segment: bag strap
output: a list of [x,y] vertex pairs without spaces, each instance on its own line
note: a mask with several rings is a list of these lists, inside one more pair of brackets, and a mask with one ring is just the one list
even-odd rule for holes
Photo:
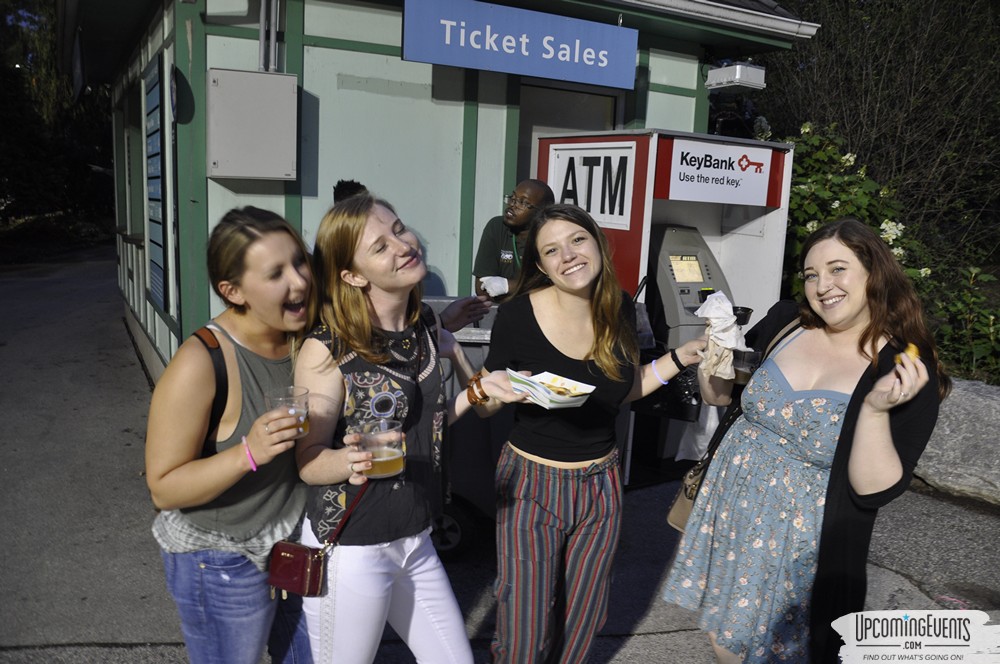
[[[699,471],[708,464],[728,430],[743,412],[740,401],[736,399],[728,408],[714,434],[703,457],[690,472]],[[775,346],[801,325],[801,317],[796,317],[777,333],[771,340],[762,356],[762,362],[771,352]]]
[[[225,359],[218,339],[210,328],[204,326],[196,330],[193,334],[206,348],[212,360],[215,376],[215,393],[212,404],[207,432],[210,433],[216,430],[220,422],[228,401],[228,377]],[[207,437],[202,451],[202,457],[208,457],[215,453],[214,449],[210,447]]]
[[771,340],[762,356],[762,361],[768,356],[775,346],[788,336],[793,331],[801,325],[801,317],[796,317],[777,333],[773,339]]
[[356,507],[361,498],[370,485],[370,481],[367,481],[352,500],[333,532],[328,536],[323,550],[326,552],[335,545],[340,535],[350,516]]

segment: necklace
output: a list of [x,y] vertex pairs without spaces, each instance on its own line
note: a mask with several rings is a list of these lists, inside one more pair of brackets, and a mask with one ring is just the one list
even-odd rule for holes
[[516,269],[520,271],[521,264],[518,250],[516,240],[516,235],[512,233],[511,238],[513,253]]

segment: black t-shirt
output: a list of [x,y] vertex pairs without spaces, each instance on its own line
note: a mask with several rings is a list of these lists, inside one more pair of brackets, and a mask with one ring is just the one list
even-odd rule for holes
[[524,252],[524,241],[528,232],[524,231],[514,234],[504,222],[503,217],[498,216],[490,219],[484,229],[474,263],[473,274],[476,277],[499,276],[507,278],[511,289],[520,272],[520,262]]
[[[442,443],[446,417],[442,372],[437,350],[435,317],[429,308],[424,304],[419,330],[411,326],[401,332],[375,331],[386,340],[391,359],[384,365],[372,364],[351,351],[338,361],[345,380],[345,401],[331,445],[340,448],[348,426],[383,417],[402,421],[405,435],[406,466],[402,475],[372,480],[344,528],[339,542],[349,545],[367,545],[390,541],[419,533],[430,525],[432,512],[439,511],[443,496],[441,483]],[[359,486],[343,483],[309,487],[307,512],[317,538],[323,542],[337,523],[331,519],[338,516],[360,490]],[[309,334],[329,346],[339,342],[323,324]]]
[[[611,452],[615,445],[615,423],[621,405],[633,386],[635,367],[631,362],[624,362],[622,370],[623,380],[619,382],[606,377],[593,360],[583,361],[565,356],[549,342],[539,326],[528,295],[523,295],[501,304],[492,328],[490,350],[484,366],[490,371],[508,369],[530,371],[532,375],[546,371],[596,386],[587,400],[581,407],[548,410],[531,403],[520,403],[515,406],[515,424],[509,436],[509,441],[522,451],[554,461],[575,462],[599,458]],[[635,335],[635,311],[633,302],[623,293],[622,317],[624,334]]]

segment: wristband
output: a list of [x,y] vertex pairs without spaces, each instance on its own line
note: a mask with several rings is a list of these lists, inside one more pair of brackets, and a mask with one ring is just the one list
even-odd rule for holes
[[686,365],[681,362],[676,352],[676,349],[670,349],[669,353],[672,360],[678,368],[679,371],[682,372],[686,369]]
[[662,385],[668,385],[669,381],[662,378],[659,374],[656,367],[656,360],[654,359],[651,365],[653,373],[654,373],[655,377],[659,380]]
[[246,436],[242,436],[242,443],[245,449],[246,455],[248,459],[251,466],[252,471],[255,472],[259,469],[252,455]]
[[485,392],[481,384],[481,374],[477,373],[468,381],[467,396],[471,405],[475,406],[484,404],[489,401],[490,397]]

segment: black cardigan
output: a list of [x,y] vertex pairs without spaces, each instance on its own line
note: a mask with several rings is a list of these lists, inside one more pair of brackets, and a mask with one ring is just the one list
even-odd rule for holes
[[[879,353],[877,370],[869,368],[860,379],[850,399],[832,465],[826,500],[818,553],[817,573],[812,593],[810,624],[810,658],[812,662],[838,663],[841,638],[830,624],[841,616],[863,610],[866,591],[866,566],[871,537],[878,509],[905,492],[910,483],[913,471],[929,439],[937,420],[939,407],[937,374],[933,366],[928,366],[929,382],[912,400],[890,410],[890,425],[894,446],[902,462],[903,475],[895,485],[875,494],[859,495],[851,487],[848,477],[848,464],[858,417],[864,399],[878,378],[893,369],[895,354],[901,351],[890,342]],[[783,300],[772,307],[765,318],[746,334],[747,344],[761,352],[776,334],[799,314],[798,304]],[[920,348],[921,357],[932,358],[930,349]]]

